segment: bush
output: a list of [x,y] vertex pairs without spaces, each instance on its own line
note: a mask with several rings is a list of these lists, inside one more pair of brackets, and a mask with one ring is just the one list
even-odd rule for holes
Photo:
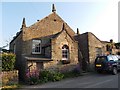
[[51,73],[49,77],[50,81],[61,81],[59,80],[63,79],[64,75],[62,73],[58,72],[51,71]]
[[31,71],[33,72],[29,72],[29,71],[26,73],[27,83],[31,84],[34,85],[32,84],[37,84],[39,81],[39,71],[35,70]]
[[40,72],[40,81],[43,82],[54,81],[58,81],[62,79],[63,79],[64,75],[62,73],[53,71],[44,70]]
[[81,76],[82,76],[82,74],[79,69],[77,66],[74,70],[67,72],[62,73],[64,74],[64,78],[76,77]]
[[9,53],[2,53],[2,71],[10,71],[14,69],[15,59],[16,58],[15,54]]

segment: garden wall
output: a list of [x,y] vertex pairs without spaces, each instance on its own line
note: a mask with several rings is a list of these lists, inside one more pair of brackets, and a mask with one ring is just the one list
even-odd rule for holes
[[0,76],[2,76],[2,86],[12,85],[17,84],[18,84],[18,70],[15,70],[11,71],[2,71],[1,75]]

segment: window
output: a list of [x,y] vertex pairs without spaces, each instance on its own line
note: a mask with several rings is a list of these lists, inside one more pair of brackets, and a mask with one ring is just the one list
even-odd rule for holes
[[102,49],[100,48],[96,48],[96,56],[98,56],[102,55]]
[[32,54],[41,54],[41,40],[33,40],[32,43]]
[[62,60],[68,60],[69,58],[69,47],[66,45],[65,44],[62,48]]
[[106,56],[101,56],[96,58],[96,62],[103,62],[107,60]]

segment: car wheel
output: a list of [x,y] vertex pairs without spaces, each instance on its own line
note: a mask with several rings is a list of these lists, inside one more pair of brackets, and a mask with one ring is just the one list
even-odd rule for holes
[[117,68],[115,67],[113,67],[112,74],[115,75],[117,74]]

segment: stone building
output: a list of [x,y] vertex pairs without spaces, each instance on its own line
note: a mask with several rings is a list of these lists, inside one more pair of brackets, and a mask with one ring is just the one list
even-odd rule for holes
[[54,8],[54,4],[52,8],[52,13],[41,20],[39,20],[35,23],[32,25],[28,27],[26,25],[25,18],[23,18],[22,26],[20,32],[19,31],[10,43],[10,50],[16,54],[16,67],[19,71],[19,79],[21,80],[25,80],[25,77],[24,77],[27,70],[31,70],[35,69],[39,70],[44,69],[56,70],[63,71],[70,71],[74,69],[79,62],[78,61],[78,43],[74,38],[75,33],[60,16],[57,15],[55,7]]
[[30,71],[37,69],[37,70],[46,69],[55,70],[63,72],[66,71],[70,71],[74,69],[79,62],[80,68],[85,71],[88,70],[92,71],[94,67],[94,63],[96,56],[110,53],[112,54],[116,54],[116,49],[112,40],[109,42],[99,40],[93,33],[89,32],[88,32],[81,34],[79,33],[79,29],[77,29],[77,34],[75,34],[75,33],[67,24],[56,12],[56,10],[53,3],[52,12],[52,13],[44,18],[40,20],[36,20],[38,21],[32,25],[27,27],[26,25],[25,18],[23,18],[22,26],[19,32],[16,33],[16,35],[10,43],[10,50],[16,54],[16,66],[15,66],[19,71],[19,79],[21,80],[25,80],[25,75],[27,70],[31,70]]
[[115,43],[116,48],[117,50],[117,54],[120,55],[120,41],[119,43]]
[[79,34],[79,32],[77,31],[78,33],[75,37],[75,38],[78,42],[78,46],[81,53],[82,53],[82,57],[84,58],[81,59],[80,56],[81,58],[81,54],[79,54],[80,61],[81,60],[83,61],[81,61],[82,65],[82,69],[86,71],[86,70],[90,71],[94,70],[94,62],[96,57],[100,55],[113,54],[117,54],[117,50],[112,39],[111,38],[110,42],[106,41],[102,41],[96,37],[93,33],[89,32],[83,33],[84,34]]

